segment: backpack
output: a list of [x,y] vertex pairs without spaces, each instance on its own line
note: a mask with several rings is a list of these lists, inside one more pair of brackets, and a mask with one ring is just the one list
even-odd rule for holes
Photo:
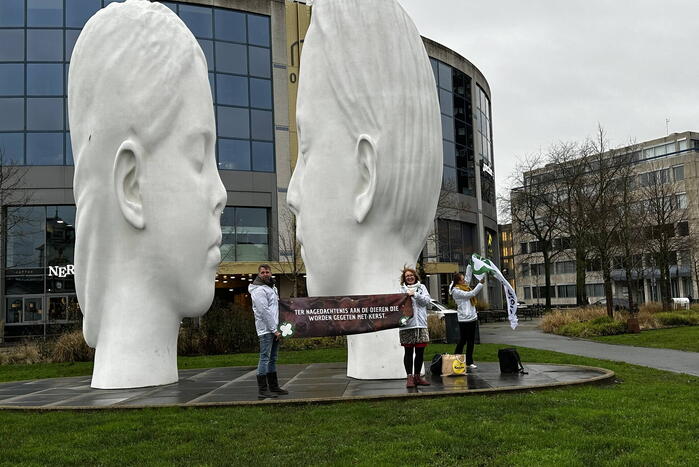
[[529,374],[524,369],[519,354],[515,348],[498,349],[498,356],[501,373],[510,373]]
[[430,366],[430,371],[431,375],[437,376],[441,376],[442,364],[442,354],[435,354],[432,359]]

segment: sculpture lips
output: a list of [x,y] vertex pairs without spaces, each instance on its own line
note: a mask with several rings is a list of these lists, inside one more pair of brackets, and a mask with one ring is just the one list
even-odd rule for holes
[[216,240],[212,245],[210,248],[220,248],[220,247],[222,243],[222,234],[219,230],[219,234],[217,236]]

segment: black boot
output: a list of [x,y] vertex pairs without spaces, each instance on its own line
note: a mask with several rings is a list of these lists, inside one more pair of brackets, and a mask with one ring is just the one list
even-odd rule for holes
[[266,375],[257,375],[258,391],[258,399],[272,398],[276,398],[278,396],[268,390],[267,379]]
[[268,382],[270,391],[277,394],[283,395],[287,395],[289,392],[279,387],[276,371],[272,373],[267,373],[266,377]]

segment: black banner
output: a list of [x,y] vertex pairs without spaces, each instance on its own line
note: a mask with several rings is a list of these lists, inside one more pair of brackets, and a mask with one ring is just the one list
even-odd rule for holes
[[283,337],[323,337],[365,333],[400,327],[404,325],[413,314],[412,301],[407,294],[386,294],[382,295],[364,295],[337,297],[316,297],[279,299],[280,318],[279,325]]

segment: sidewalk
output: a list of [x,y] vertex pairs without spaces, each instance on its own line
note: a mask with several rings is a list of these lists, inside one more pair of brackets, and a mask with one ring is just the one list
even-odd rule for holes
[[169,385],[141,388],[104,390],[90,388],[90,376],[47,379],[0,383],[0,409],[32,409],[51,410],[74,409],[113,409],[172,406],[201,407],[240,405],[317,403],[357,400],[396,399],[419,397],[433,397],[518,391],[583,384],[595,384],[611,380],[615,374],[610,370],[575,365],[537,364],[527,365],[528,374],[501,374],[498,362],[482,362],[476,370],[469,369],[464,377],[443,377],[429,374],[430,385],[407,389],[405,379],[389,380],[357,380],[346,376],[347,370],[345,363],[290,364],[278,366],[279,383],[290,392],[272,399],[259,400],[256,376],[257,368],[250,366],[179,370],[179,381]]
[[520,321],[518,328],[514,331],[509,327],[509,322],[486,323],[480,326],[481,343],[492,343],[513,345],[553,351],[575,355],[622,362],[679,373],[685,373],[699,377],[699,353],[674,350],[607,344],[587,340],[570,338],[551,334],[544,333],[537,328],[538,319],[527,321]]

